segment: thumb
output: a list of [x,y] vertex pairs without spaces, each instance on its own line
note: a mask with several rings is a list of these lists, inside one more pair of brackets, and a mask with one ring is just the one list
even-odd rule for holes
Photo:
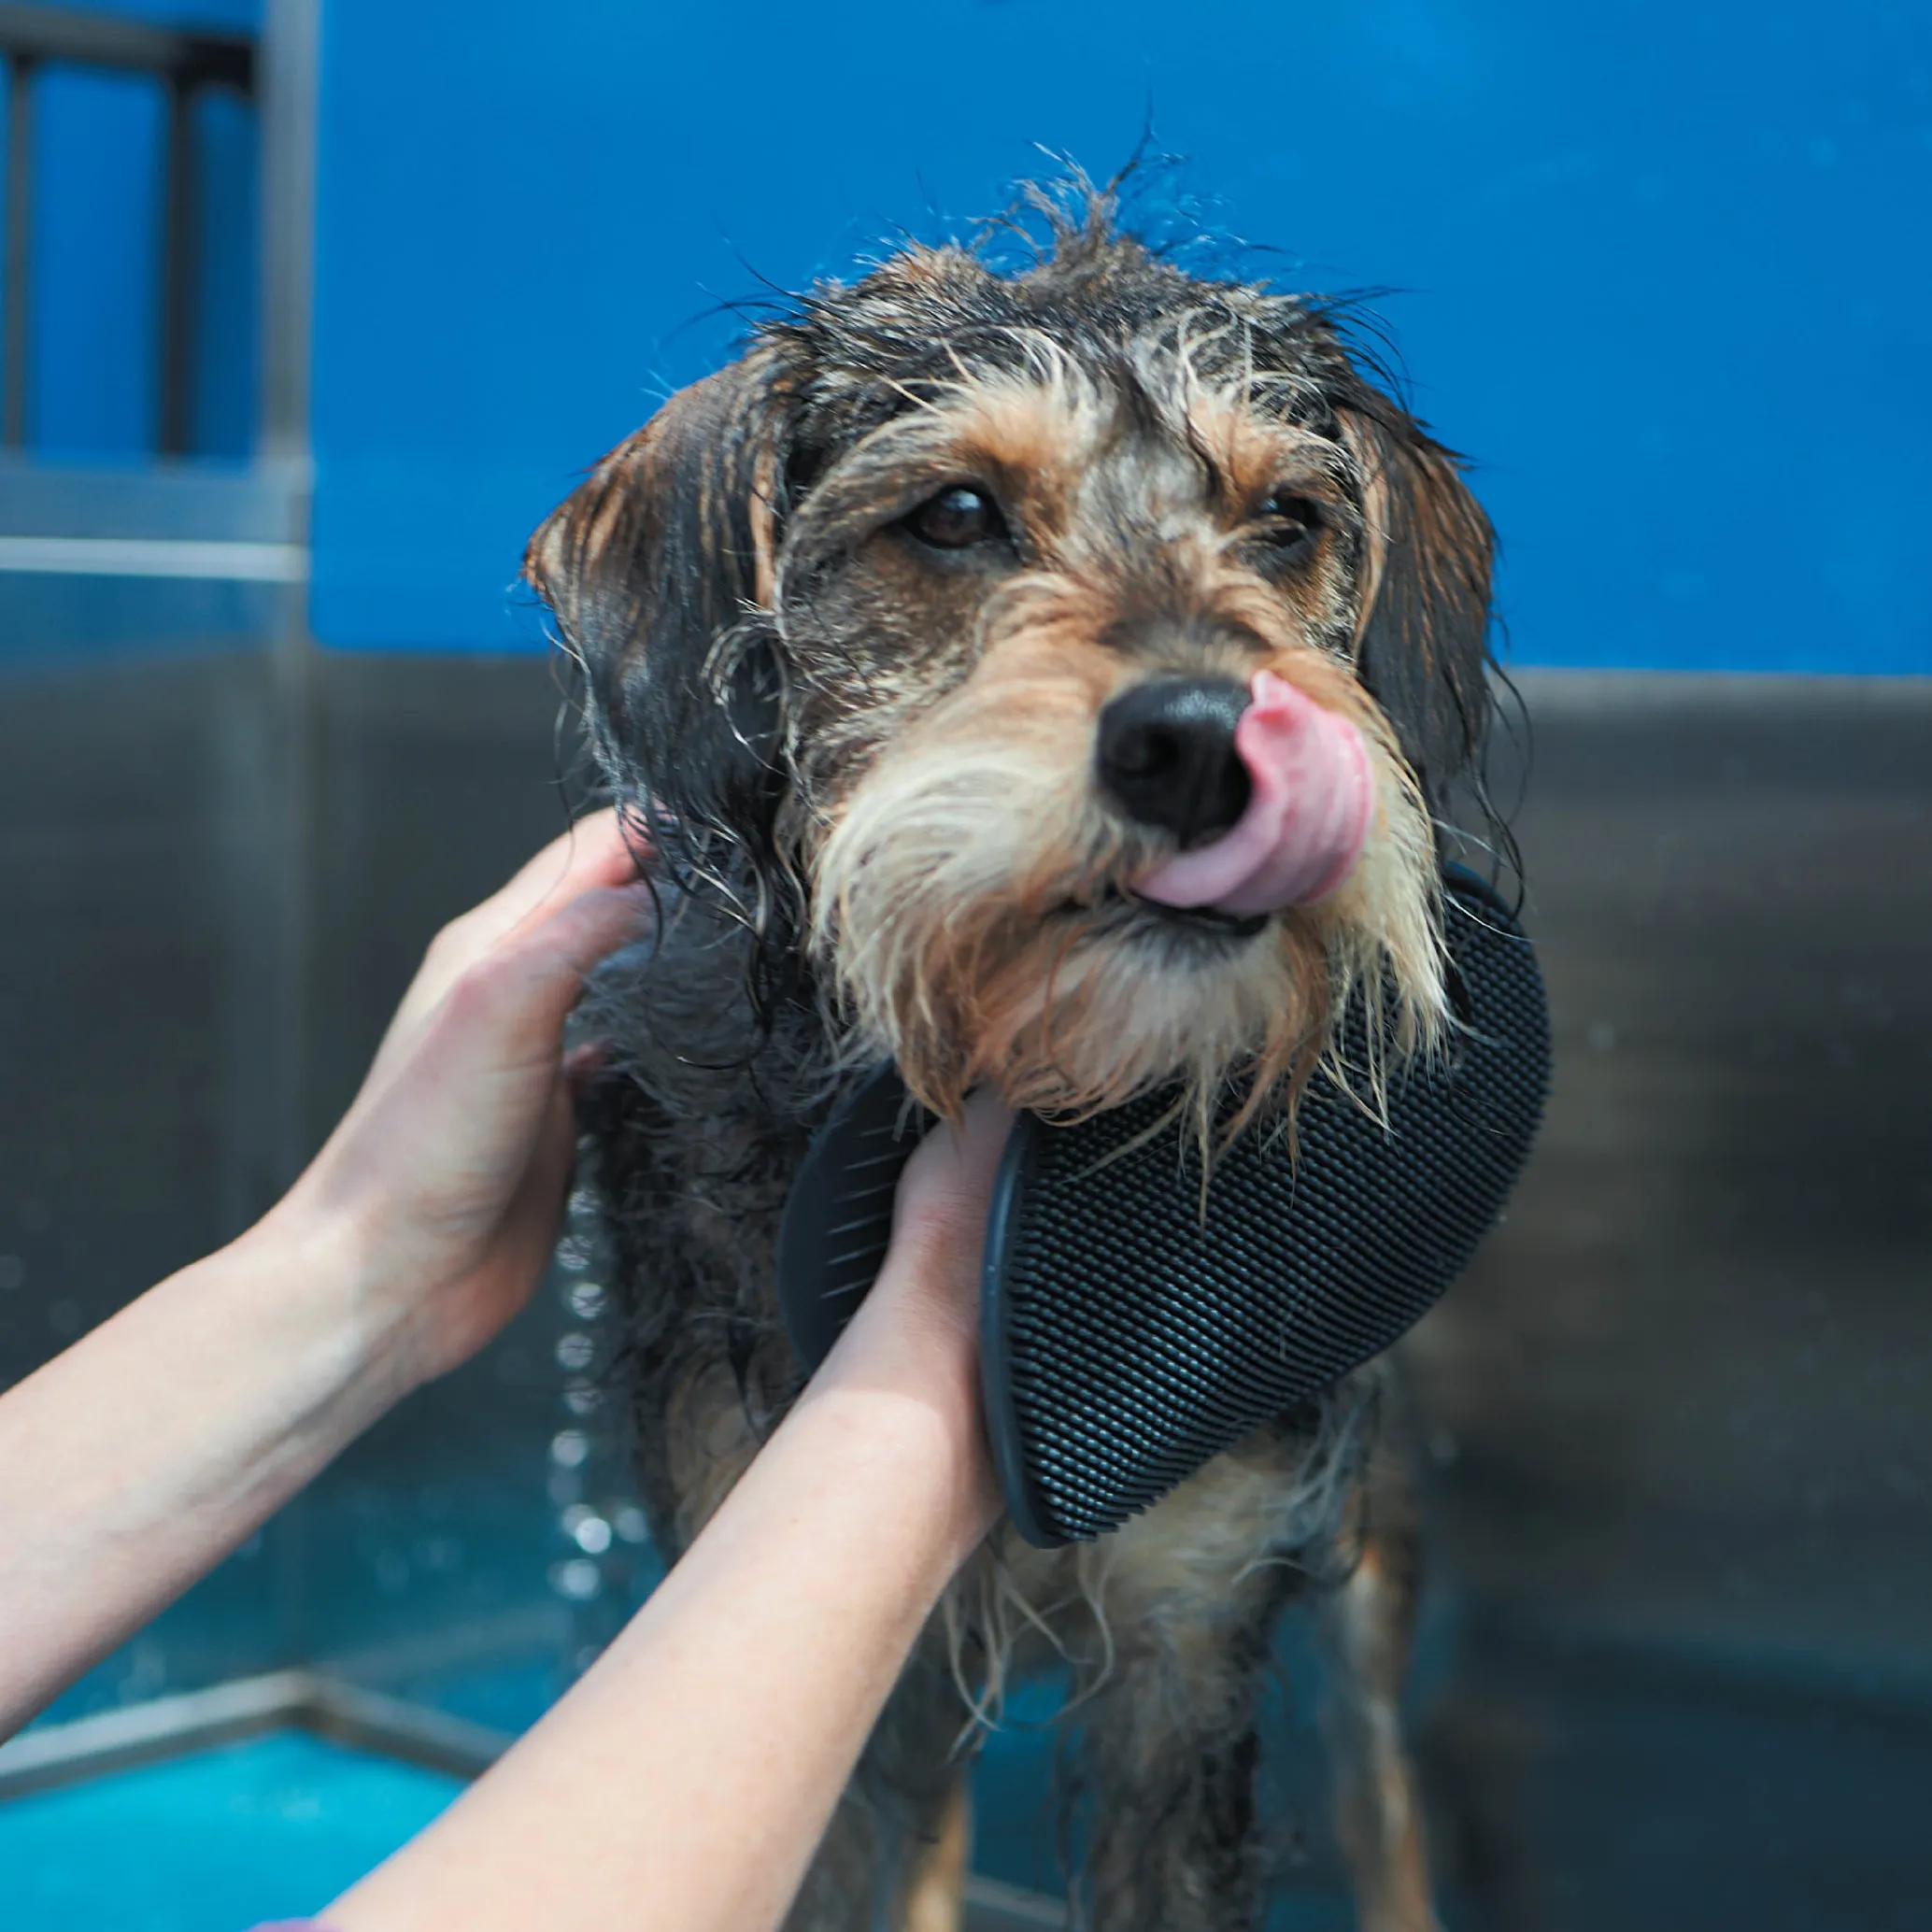
[[1014,1114],[990,1087],[980,1088],[968,1100],[959,1123],[941,1122],[916,1149],[901,1178],[894,1218],[941,1224],[948,1234],[976,1231],[983,1226],[1001,1159],[1014,1126]]

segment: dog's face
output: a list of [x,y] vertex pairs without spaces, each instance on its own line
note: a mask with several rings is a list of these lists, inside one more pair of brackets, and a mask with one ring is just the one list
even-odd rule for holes
[[612,778],[652,808],[660,839],[767,921],[801,888],[795,932],[843,1004],[858,1053],[893,1053],[915,1093],[944,1113],[987,1079],[1016,1104],[1069,1113],[1110,1105],[1178,1076],[1205,1105],[1232,1073],[1257,1073],[1257,1092],[1293,1083],[1325,1045],[1337,995],[1356,984],[1382,1002],[1399,1044],[1428,1039],[1443,1011],[1430,797],[1472,753],[1486,714],[1487,527],[1444,453],[1354,369],[1322,315],[1294,299],[1186,277],[1094,225],[1029,275],[1000,278],[961,250],[912,251],[765,333],[740,363],[675,397],[537,533],[528,567],[589,674],[593,725]]

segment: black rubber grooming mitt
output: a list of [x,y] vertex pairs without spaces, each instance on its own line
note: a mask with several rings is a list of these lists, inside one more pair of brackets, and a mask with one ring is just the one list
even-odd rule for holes
[[[982,1376],[987,1421],[1006,1505],[1023,1537],[1043,1548],[1096,1537],[1145,1509],[1216,1454],[1387,1348],[1455,1282],[1507,1201],[1540,1122],[1549,1069],[1548,1016],[1534,951],[1495,893],[1455,867],[1445,874],[1446,930],[1456,1027],[1439,1059],[1391,1077],[1385,1120],[1321,1076],[1301,1099],[1293,1135],[1257,1123],[1214,1155],[1204,1196],[1197,1135],[1163,1092],[1066,1128],[1021,1115],[1004,1153],[988,1218],[982,1281]],[[816,1368],[869,1287],[886,1253],[897,1177],[930,1122],[888,1063],[854,1089],[813,1144],[787,1202],[777,1281],[788,1330],[803,1361]],[[1366,1058],[1360,1009],[1343,1016],[1342,1058],[1358,1069]]]

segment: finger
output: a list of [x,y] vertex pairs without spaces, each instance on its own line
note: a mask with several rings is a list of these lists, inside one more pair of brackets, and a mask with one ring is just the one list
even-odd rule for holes
[[529,1249],[537,1273],[550,1256],[560,1235],[576,1160],[576,1134],[574,1098],[567,1085],[560,1081],[552,1089],[530,1162],[504,1217],[504,1233],[511,1241]]
[[501,944],[495,956],[511,965],[523,964],[533,972],[574,983],[570,997],[602,960],[622,945],[645,935],[650,927],[655,900],[648,885],[635,883],[626,886],[594,888],[580,893],[569,902],[551,909]]
[[634,886],[587,890],[548,916],[540,927],[504,945],[460,977],[437,1010],[440,1016],[463,995],[462,1029],[475,1037],[478,1051],[490,1050],[506,1065],[537,1058],[553,1066],[561,1054],[563,1024],[590,973],[607,956],[635,935],[650,913],[648,888]]
[[492,1219],[508,1202],[563,1083],[561,1046],[561,1028],[577,983],[570,968],[554,959],[496,957],[460,978],[417,1035],[375,1068],[333,1141],[383,1165],[402,1148],[410,1169],[460,1177],[465,1191],[502,1189]]
[[466,1051],[507,1068],[543,1058],[553,1063],[561,1050],[562,1027],[589,973],[607,955],[648,929],[652,909],[650,888],[635,882],[628,886],[594,888],[559,904],[529,930],[503,941],[494,951],[471,962],[440,988],[433,1005],[419,1004],[425,987],[414,987],[377,1049],[364,1090],[379,1092],[403,1073],[432,1035],[454,1028]]
[[462,975],[501,945],[553,916],[585,892],[619,887],[637,879],[641,854],[633,829],[624,826],[614,809],[587,817],[534,856],[501,891],[447,926],[437,936],[397,1009],[377,1058],[390,1049],[391,1040],[413,1033]]
[[967,1100],[960,1124],[943,1128],[951,1140],[951,1156],[956,1177],[967,1187],[989,1191],[1016,1115],[991,1087],[982,1087]]
[[526,1304],[561,1235],[576,1158],[576,1138],[574,1102],[567,1087],[561,1081],[551,1090],[524,1171],[507,1204],[493,1244],[500,1265],[505,1269],[516,1308]]
[[[501,1199],[491,1207],[487,1178],[473,1207],[474,1228],[458,1236],[451,1289],[444,1292],[420,1330],[422,1353],[417,1371],[423,1380],[441,1375],[470,1357],[497,1334],[532,1299],[561,1229],[576,1150],[573,1109],[561,1082],[553,1080],[547,1101],[534,1100],[528,1111],[533,1131],[527,1142],[501,1150]],[[422,1293],[422,1280],[411,1281],[412,1293]]]
[[941,1122],[916,1149],[901,1180],[897,1204],[902,1215],[971,1220],[984,1215],[1015,1116],[991,1087],[983,1087],[969,1098],[959,1124]]
[[887,1319],[888,1310],[958,1340],[976,1332],[980,1267],[991,1195],[1014,1116],[990,1088],[970,1098],[958,1123],[943,1122],[923,1140],[902,1174],[895,1199],[892,1236],[874,1292],[864,1305]]
[[501,889],[447,925],[433,949],[437,956],[431,977],[446,983],[509,935],[590,888],[625,884],[638,876],[640,860],[646,855],[634,829],[625,826],[615,809],[605,809],[575,824],[527,861]]
[[592,1040],[572,1048],[564,1057],[563,1073],[566,1083],[575,1093],[591,1083],[601,1073],[607,1060],[607,1044],[601,1040]]
[[501,891],[477,910],[490,916],[479,923],[493,927],[500,934],[515,931],[588,889],[626,885],[639,878],[649,850],[636,823],[624,818],[616,808],[606,808],[582,820],[524,867]]

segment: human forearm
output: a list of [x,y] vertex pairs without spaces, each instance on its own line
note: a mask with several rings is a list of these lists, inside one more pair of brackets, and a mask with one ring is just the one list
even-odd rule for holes
[[326,1230],[305,1231],[273,1219],[229,1247],[163,1282],[8,1394],[0,1405],[0,1470],[7,1472],[0,1551],[0,1733],[2,1737],[172,1600],[250,1533],[408,1385],[398,1357],[362,1320],[355,1295],[355,1257]]
[[752,1932],[779,1924],[867,1734],[958,1557],[962,1533],[918,1425],[855,1403],[845,1413],[830,1407],[781,1432],[698,1545],[614,1646],[554,1712],[447,1815],[327,1911],[335,1932],[410,1932],[462,1924],[472,1932],[596,1932],[640,1923],[689,1932]]
[[[972,1239],[945,1236],[946,1254],[897,1243],[887,1274],[817,1379],[650,1602],[575,1690],[441,1820],[325,1914],[337,1932],[420,1932],[461,1924],[471,1932],[612,1932],[646,1923],[662,1932],[758,1932],[779,1924],[876,1715],[945,1584],[992,1520],[998,1506],[980,1428],[969,1293],[925,1294],[915,1285],[945,1273],[977,1274],[976,1200]],[[997,1124],[981,1137],[997,1153]]]

